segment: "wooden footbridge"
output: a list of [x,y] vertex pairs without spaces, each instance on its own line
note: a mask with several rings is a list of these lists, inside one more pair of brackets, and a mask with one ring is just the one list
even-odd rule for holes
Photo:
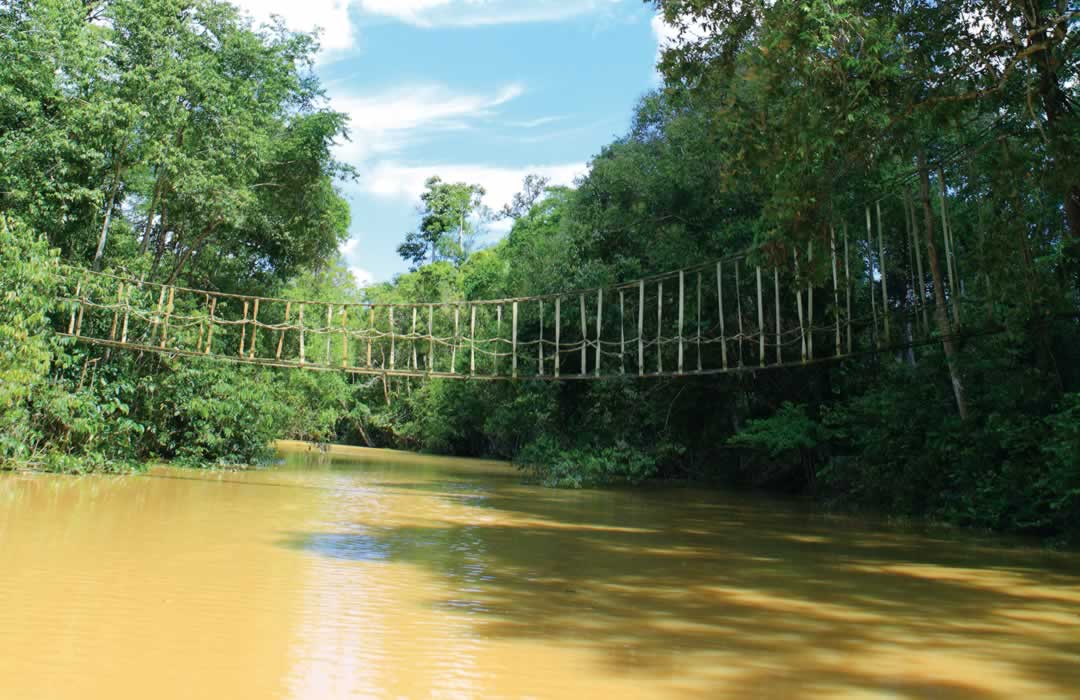
[[825,240],[798,252],[757,251],[613,286],[536,297],[412,304],[345,303],[247,296],[156,284],[121,275],[69,268],[64,301],[68,308],[63,335],[98,346],[181,357],[198,357],[264,366],[373,375],[485,380],[576,380],[623,376],[680,377],[751,371],[838,360],[863,352],[909,347],[932,335],[930,315],[937,311],[939,326],[958,319],[953,253],[945,224],[946,274],[925,275],[915,217],[908,217],[906,248],[886,250],[879,207],[875,232],[871,208],[866,209],[866,235],[853,240],[844,225]]

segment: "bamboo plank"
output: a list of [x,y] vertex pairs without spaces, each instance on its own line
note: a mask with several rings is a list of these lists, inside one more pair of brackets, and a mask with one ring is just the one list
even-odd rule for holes
[[[286,328],[283,327],[280,331],[275,356],[275,360],[280,360],[282,355],[284,338],[286,333]],[[288,326],[290,320],[292,303],[287,301],[284,316],[283,326]]]
[[728,370],[728,357],[725,326],[725,316],[723,298],[723,285],[722,262],[717,262],[716,268],[717,272],[717,280],[718,302],[720,331],[720,335],[722,355],[722,366],[723,370]]
[[764,321],[763,286],[762,281],[762,269],[759,264],[756,268],[758,324],[759,348],[759,367],[765,367],[766,361],[766,347]]
[[678,321],[678,342],[677,363],[678,373],[683,375],[684,367],[684,348],[685,344],[684,339],[685,303],[685,271],[679,270],[679,277]]
[[584,294],[580,294],[580,317],[582,344],[580,351],[580,375],[584,376],[587,372],[588,329],[587,324],[585,298]]
[[518,302],[514,301],[512,305],[512,379],[518,379]]
[[213,334],[215,327],[215,317],[216,305],[218,300],[216,296],[211,298],[207,336],[205,350],[205,355],[212,355],[212,346]]
[[640,281],[638,287],[638,322],[637,326],[638,344],[638,370],[639,376],[643,376],[645,370],[644,347],[644,327],[645,305],[645,285],[644,281]]
[[305,304],[301,303],[298,310],[299,340],[299,364],[303,366],[306,362],[306,338],[304,322],[304,318]]
[[597,322],[596,351],[595,355],[596,359],[595,375],[599,377],[601,373],[602,349],[602,325],[603,303],[603,289],[598,289],[597,314]]
[[[245,356],[246,348],[246,336],[248,319],[250,307],[250,302],[244,300],[243,309],[243,320],[241,326],[242,333],[238,355],[242,358]],[[164,347],[164,332],[162,335],[162,347]]]
[[249,359],[253,359],[255,356],[257,335],[258,321],[257,321],[260,308],[260,300],[256,299],[254,303],[254,307],[252,321],[252,330],[249,348]]
[[554,375],[557,379],[560,376],[561,364],[561,297],[556,297],[555,302],[555,344],[554,367]]

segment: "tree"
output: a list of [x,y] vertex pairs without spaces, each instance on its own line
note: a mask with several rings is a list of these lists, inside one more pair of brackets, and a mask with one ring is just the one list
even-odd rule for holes
[[464,262],[481,231],[482,222],[490,216],[482,201],[486,192],[482,186],[463,183],[445,183],[437,175],[427,179],[418,212],[422,220],[416,231],[408,233],[405,240],[398,248],[399,255],[416,269],[425,263],[440,260],[449,260],[459,265]]
[[504,205],[499,215],[500,219],[518,219],[527,215],[533,207],[546,193],[550,182],[550,178],[534,174],[529,174],[524,178],[522,190],[514,195],[511,202]]

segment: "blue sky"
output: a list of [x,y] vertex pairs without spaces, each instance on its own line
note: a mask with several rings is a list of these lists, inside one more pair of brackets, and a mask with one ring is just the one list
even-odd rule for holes
[[[343,186],[352,210],[351,238],[341,251],[359,281],[384,281],[407,269],[396,253],[397,244],[417,225],[416,208],[424,180],[431,175],[483,185],[489,193],[485,203],[496,210],[507,202],[529,172],[545,175],[558,184],[570,184],[602,146],[626,131],[636,100],[656,85],[655,64],[658,41],[665,32],[652,7],[634,0],[236,0],[259,21],[277,13],[295,30],[323,27],[323,51],[317,67],[333,107],[351,115],[352,140],[338,147],[338,156],[358,169],[360,181]],[[489,241],[505,233],[505,225],[490,229]]]

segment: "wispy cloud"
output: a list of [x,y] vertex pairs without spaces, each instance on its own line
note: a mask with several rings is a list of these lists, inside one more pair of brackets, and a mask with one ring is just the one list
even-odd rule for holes
[[494,110],[524,94],[525,88],[521,83],[510,83],[489,94],[473,94],[456,92],[443,85],[427,84],[408,86],[377,94],[358,96],[341,95],[332,100],[333,108],[350,115],[350,142],[339,145],[338,157],[350,163],[357,164],[371,157],[393,153],[433,132],[467,128],[477,120],[494,114]]
[[530,120],[516,121],[508,121],[504,123],[510,127],[524,129],[533,129],[562,121],[568,118],[564,116],[549,116],[547,117],[542,117]]
[[425,27],[448,26],[471,26],[563,20],[611,7],[622,0],[359,0],[365,11],[390,17],[417,26]]
[[536,174],[550,178],[552,185],[572,185],[575,179],[587,172],[587,163],[571,163],[541,166],[517,167],[505,167],[477,164],[450,164],[406,165],[390,161],[379,163],[360,179],[360,187],[369,194],[386,199],[415,202],[423,191],[425,182],[431,175],[437,175],[446,181],[456,182],[460,181],[483,186],[487,193],[485,201],[488,206],[497,209],[510,202],[514,194],[518,192],[526,175]]
[[280,16],[289,28],[295,31],[311,31],[317,29],[321,29],[321,42],[323,49],[334,51],[345,50],[354,47],[356,40],[356,32],[350,16],[350,10],[358,5],[358,0],[305,0],[301,2],[294,0],[232,0],[233,3],[250,14],[259,23],[267,22],[275,15]]

